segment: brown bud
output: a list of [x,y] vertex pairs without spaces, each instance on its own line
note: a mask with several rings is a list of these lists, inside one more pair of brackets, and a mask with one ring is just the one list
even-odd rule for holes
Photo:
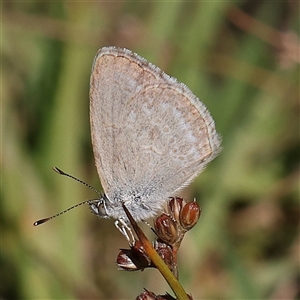
[[177,198],[172,198],[168,203],[168,209],[173,218],[178,222],[179,222],[179,218],[180,212],[182,208],[186,203],[182,198],[176,197]]
[[159,238],[165,242],[172,245],[177,239],[178,235],[178,230],[176,222],[168,215],[167,214],[163,214],[156,218],[154,222],[155,231]]
[[165,243],[158,241],[156,241],[154,245],[154,247],[157,252],[162,259],[176,277],[178,277],[177,263],[172,249],[171,246],[170,246]]
[[154,293],[149,291],[145,289],[145,291],[136,297],[136,300],[156,300],[157,298],[157,297]]
[[150,260],[145,252],[143,247],[140,241],[135,241],[134,245],[129,249],[121,249],[120,253],[118,254],[116,262],[120,268],[127,271],[131,271],[142,270],[148,267],[152,266]]
[[190,202],[185,205],[182,209],[180,213],[180,222],[182,226],[185,230],[189,230],[195,226],[198,221],[199,218],[201,213],[201,210],[198,204],[194,201],[195,202]]
[[122,249],[118,255],[117,258],[116,262],[121,269],[128,271],[134,271],[138,270],[138,268],[135,264],[130,257],[131,255],[129,252],[131,251],[127,249]]
[[136,300],[177,300],[170,295],[168,293],[164,295],[156,295],[152,292],[148,291],[149,290],[143,289],[146,290],[137,297],[136,296]]

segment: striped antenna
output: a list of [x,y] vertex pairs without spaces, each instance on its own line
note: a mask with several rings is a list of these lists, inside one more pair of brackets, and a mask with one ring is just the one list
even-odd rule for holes
[[[88,204],[92,202],[93,201],[98,200],[96,199],[92,200],[87,200],[72,206],[61,212],[49,217],[41,219],[33,223],[34,226],[37,226],[42,224],[63,214],[75,208],[84,204]],[[62,175],[69,177],[86,186],[92,190],[100,195],[101,195],[99,191],[95,188],[91,186],[83,181],[67,173],[56,167],[53,167],[53,170],[59,174]]]
[[87,200],[85,201],[84,201],[68,208],[65,210],[52,216],[45,218],[39,220],[33,223],[34,226],[37,226],[42,224],[63,214],[77,207],[90,202],[93,200]]
[[81,180],[67,173],[66,173],[57,167],[53,167],[52,169],[59,174],[62,175],[69,177],[86,186],[92,190],[100,195],[102,194],[97,190],[97,189],[93,187]]

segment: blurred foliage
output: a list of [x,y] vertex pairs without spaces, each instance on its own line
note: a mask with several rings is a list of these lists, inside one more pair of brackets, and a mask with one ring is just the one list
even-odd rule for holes
[[196,197],[203,210],[199,223],[186,237],[180,250],[180,279],[187,292],[191,292],[195,299],[300,299],[299,250],[299,1],[249,1],[234,2],[222,1],[150,1],[86,2],[48,1],[34,2],[10,1],[2,2],[2,57],[1,96],[2,100],[1,163],[2,176],[1,193],[1,299],[134,299],[144,287],[157,293],[163,293],[169,289],[156,270],[132,273],[118,271],[114,263],[120,248],[127,246],[126,241],[114,227],[112,220],[100,220],[81,207],[38,228],[31,226],[35,220],[58,212],[78,202],[95,197],[94,193],[74,181],[63,178],[51,171],[52,166],[57,166],[99,188],[100,184],[95,170],[89,131],[88,96],[90,71],[95,53],[101,46],[114,45],[128,48],[138,53],[187,85],[207,105],[223,138],[223,151],[182,195],[189,201]]

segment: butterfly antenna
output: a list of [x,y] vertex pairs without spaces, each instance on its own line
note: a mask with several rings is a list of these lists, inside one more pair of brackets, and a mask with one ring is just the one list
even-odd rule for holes
[[[80,203],[74,205],[61,212],[49,217],[41,219],[33,223],[34,226],[37,226],[42,224],[63,214],[75,208],[84,204],[88,204],[92,202],[94,200],[87,200]],[[53,170],[59,174],[62,175],[69,177],[86,186],[92,190],[100,195],[101,195],[99,191],[95,188],[91,186],[83,181],[67,173],[56,167],[53,167]]]
[[62,175],[69,177],[86,186],[92,190],[100,195],[102,194],[95,188],[83,181],[67,173],[66,173],[60,169],[56,167],[53,167],[52,169],[59,174]]
[[84,204],[89,203],[94,200],[88,200],[84,201],[68,208],[65,210],[52,216],[45,218],[39,220],[33,223],[34,226],[37,226],[42,224],[63,214],[75,208]]

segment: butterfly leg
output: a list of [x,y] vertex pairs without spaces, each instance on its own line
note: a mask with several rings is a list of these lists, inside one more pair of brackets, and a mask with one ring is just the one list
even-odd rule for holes
[[128,225],[122,218],[119,219],[114,222],[114,223],[116,227],[125,237],[130,245],[133,245],[135,241],[135,238],[130,227]]

